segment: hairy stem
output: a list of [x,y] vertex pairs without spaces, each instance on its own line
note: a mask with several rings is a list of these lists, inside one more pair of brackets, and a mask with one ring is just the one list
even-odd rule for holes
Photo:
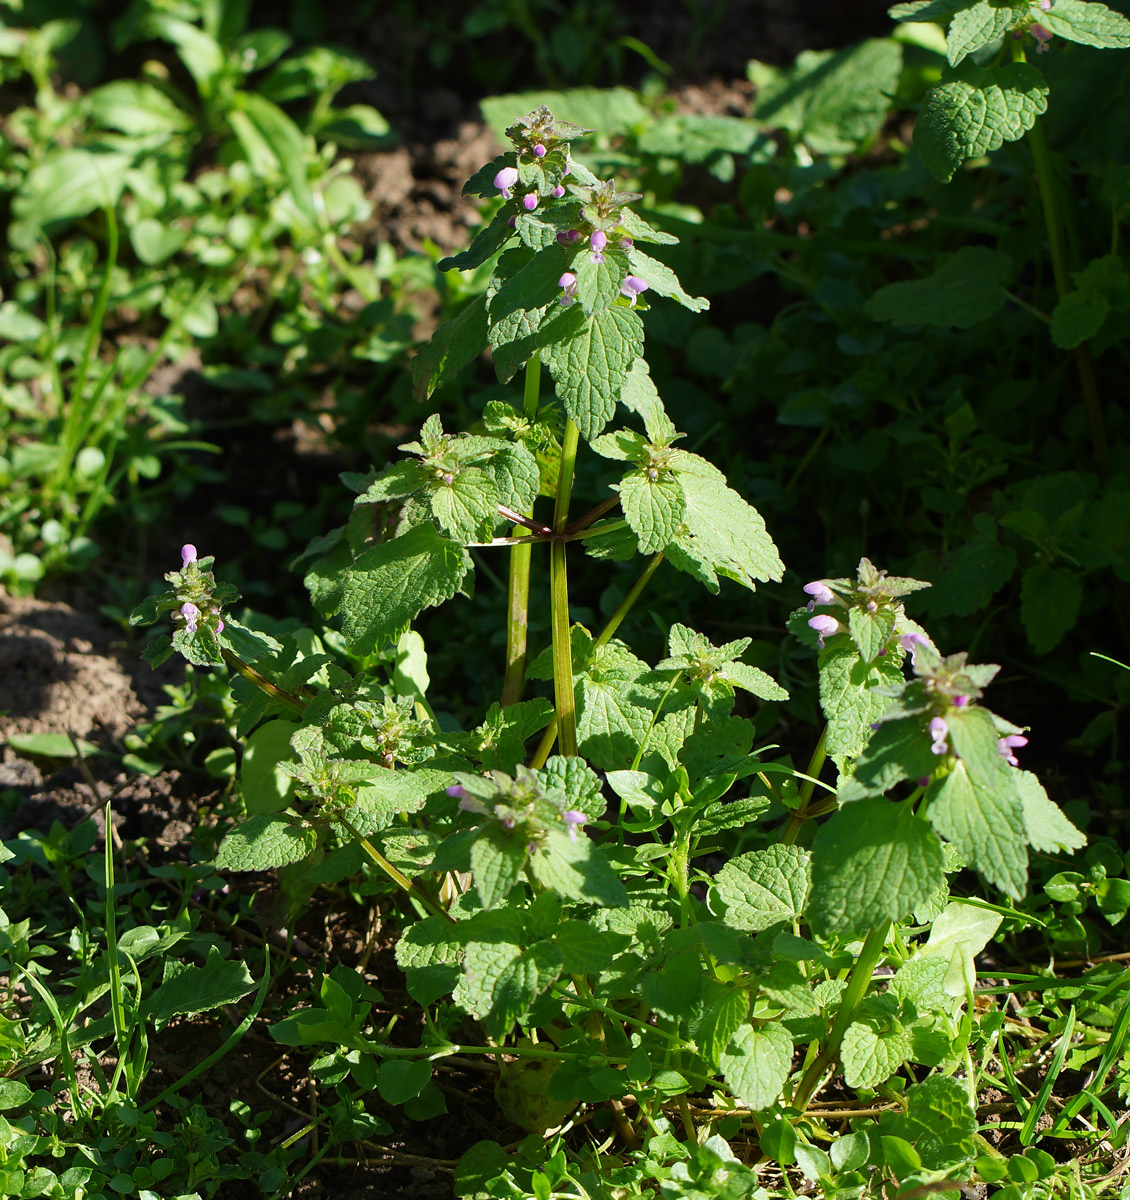
[[793,1105],[803,1112],[827,1071],[837,1062],[843,1038],[869,986],[873,972],[883,953],[891,922],[883,922],[869,932],[850,975],[826,1044],[804,1074],[794,1097]]
[[[575,714],[565,542],[555,537],[550,550],[552,633],[553,648],[555,701],[560,754],[574,757],[577,753],[576,718]],[[555,534],[562,534],[567,526],[576,457],[579,444],[579,432],[574,422],[569,419],[563,434],[557,496],[553,526]]]
[[[508,593],[506,668],[500,702],[502,707],[513,705],[521,699],[524,684],[527,654],[528,619],[532,545],[519,543],[511,548]],[[524,388],[524,417],[531,422],[536,420],[539,399],[541,364],[539,355],[535,353],[526,364]],[[519,527],[514,530],[515,535],[522,536],[523,530]]]
[[221,653],[226,663],[268,696],[291,710],[295,714],[301,716],[305,711],[305,702],[281,689],[231,651],[221,647]]

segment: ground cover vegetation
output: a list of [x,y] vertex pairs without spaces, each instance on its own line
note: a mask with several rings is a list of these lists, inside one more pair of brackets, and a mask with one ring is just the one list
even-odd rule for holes
[[[1124,398],[1130,295],[1122,228],[1130,211],[1130,15],[1092,0],[912,0],[861,41],[748,64],[746,79],[680,91],[673,53],[627,10],[601,3],[362,8],[338,25],[304,2],[274,14],[224,0],[136,0],[107,14],[97,3],[13,4],[0,25],[6,256],[0,275],[0,574],[9,599],[66,595],[158,670],[165,699],[118,742],[75,726],[9,732],[4,761],[75,767],[94,803],[44,820],[28,787],[1,791],[0,1193],[71,1198],[359,1195],[704,1200],[751,1196],[1129,1196],[1130,996],[1123,738],[1130,505]],[[384,237],[370,173],[430,139],[422,79],[439,70],[478,105],[484,125],[441,240]],[[123,798],[148,785],[186,817],[172,844],[122,824]],[[689,61],[726,36],[736,5],[688,6],[676,40]],[[346,49],[380,18],[387,58]]]

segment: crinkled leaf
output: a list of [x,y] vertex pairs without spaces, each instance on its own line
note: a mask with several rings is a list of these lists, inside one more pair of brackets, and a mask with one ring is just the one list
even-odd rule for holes
[[873,734],[856,762],[851,783],[853,798],[856,792],[875,795],[885,792],[904,779],[931,775],[937,766],[937,759],[931,751],[931,740],[922,719],[912,716],[884,722]]
[[958,1079],[936,1074],[913,1086],[907,1091],[907,1112],[884,1114],[879,1128],[884,1135],[899,1137],[914,1145],[926,1171],[940,1171],[952,1164],[971,1160],[977,1152],[976,1142],[977,1118],[970,1104],[967,1087]]
[[640,982],[640,995],[644,1003],[658,1014],[677,1021],[690,1017],[696,1009],[705,973],[701,957],[696,952],[685,952],[670,956],[658,970],[646,972]]
[[863,1019],[852,1022],[846,1031],[841,1045],[840,1056],[846,1082],[849,1087],[873,1087],[891,1077],[910,1056],[911,1046],[909,1032],[898,1020],[893,999],[885,996],[870,997],[862,1013]]
[[429,342],[417,352],[412,362],[412,377],[416,400],[427,400],[437,388],[452,381],[463,368],[475,361],[487,346],[488,332],[485,296],[481,295],[468,302],[455,318],[440,326]]
[[586,317],[578,305],[562,310],[543,324],[538,335],[539,346],[567,412],[587,441],[596,437],[611,418],[625,377],[643,349],[643,324],[635,310],[619,305]]
[[1001,39],[1010,29],[1024,22],[1030,11],[1028,3],[995,3],[991,0],[977,0],[972,4],[955,13],[946,35],[947,58],[951,66],[956,66],[969,54]]
[[1001,773],[996,784],[985,784],[973,778],[960,759],[954,765],[952,772],[931,789],[932,795],[928,809],[929,820],[939,834],[952,843],[968,864],[1016,900],[1023,895],[1027,881],[1027,862],[1026,832],[1020,798],[1008,775],[1010,768],[1001,760]]
[[556,791],[565,808],[584,812],[590,820],[599,820],[604,814],[607,803],[601,792],[601,779],[582,758],[553,755],[539,773],[549,791]]
[[718,1061],[724,1079],[739,1101],[756,1112],[769,1108],[778,1098],[792,1068],[793,1042],[785,1027],[775,1021],[759,1027],[744,1025],[734,1033]]
[[812,892],[808,910],[811,927],[822,936],[836,935],[848,941],[885,921],[900,922],[937,890],[944,880],[944,852],[930,824],[917,818],[907,805],[894,805],[882,798],[861,800],[837,811],[819,828],[812,850]]
[[625,935],[606,930],[600,930],[585,922],[577,920],[570,920],[562,923],[554,934],[554,942],[563,959],[563,972],[572,975],[595,975],[609,966],[617,955],[628,948],[631,940]]
[[1106,296],[1094,291],[1072,291],[1062,298],[1052,311],[1051,334],[1054,344],[1061,349],[1073,349],[1099,332],[1111,310],[1111,305]]
[[622,250],[609,248],[594,263],[592,253],[582,252],[574,257],[572,267],[576,277],[577,299],[587,316],[608,308],[619,296],[622,282],[629,272],[628,258]]
[[1026,771],[1016,770],[1013,776],[1014,783],[1021,799],[1023,820],[1028,842],[1036,852],[1051,854],[1074,851],[1086,845],[1086,835],[1076,828],[1057,805],[1049,798],[1036,776]]
[[742,662],[729,662],[725,668],[725,677],[734,686],[742,689],[766,701],[781,701],[789,699],[789,693],[764,671]]
[[721,918],[728,926],[747,931],[760,931],[780,922],[798,920],[804,912],[811,882],[808,852],[796,846],[778,845],[732,858],[715,876],[714,889],[725,908]]
[[664,549],[674,537],[685,511],[685,496],[679,477],[668,473],[661,474],[655,479],[651,479],[647,471],[637,470],[626,475],[620,482],[619,489],[622,511],[629,526],[636,535],[641,553],[654,554]]
[[718,1063],[731,1038],[741,1028],[749,1013],[749,992],[745,988],[715,986],[707,992],[705,1012],[695,1031],[696,1040],[708,1062],[712,1064]]
[[966,246],[946,260],[940,268],[924,279],[890,284],[880,289],[865,304],[865,312],[875,320],[891,322],[897,326],[918,325],[965,328],[983,323],[1004,305],[1007,294],[1004,286],[1012,270],[1012,260],[1006,255],[982,246]]
[[957,76],[931,89],[915,127],[914,143],[929,171],[942,182],[947,182],[964,160],[983,156],[1008,141],[1016,141],[1028,131],[1047,107],[1048,86],[1041,73],[1031,65],[1014,62],[982,69],[966,62],[958,71]]
[[243,822],[225,836],[217,853],[216,862],[217,868],[238,871],[262,871],[301,861],[312,852],[316,843],[316,831],[311,827],[278,815],[256,815]]
[[481,829],[471,848],[471,869],[475,887],[484,908],[489,909],[505,898],[518,880],[526,859],[527,849],[520,839],[507,834],[500,826],[493,824]]
[[530,871],[540,884],[566,898],[585,903],[594,903],[606,907],[621,907],[628,905],[628,897],[623,885],[607,860],[591,840],[582,834],[577,834],[574,841],[564,830],[550,829],[530,857]]
[[479,231],[468,248],[456,255],[443,258],[437,265],[437,269],[445,272],[451,270],[473,270],[487,261],[510,240],[513,234],[508,215],[504,210],[497,214],[486,228]]
[[893,633],[895,620],[893,612],[888,609],[881,609],[874,613],[854,605],[848,612],[848,621],[849,633],[864,663],[872,663],[887,646]]
[[871,724],[879,719],[890,703],[889,697],[876,694],[875,687],[897,685],[903,680],[902,672],[896,661],[888,658],[878,659],[871,663],[862,662],[854,644],[841,641],[827,649],[820,657],[819,689],[821,706],[827,721],[826,751],[834,757],[855,757],[861,753],[872,737]]
[[1095,0],[1058,0],[1047,12],[1041,10],[1039,21],[1054,34],[1076,43],[1099,48],[1124,48],[1130,46],[1130,19]]
[[420,611],[449,599],[456,593],[471,564],[466,551],[455,543],[440,536],[430,524],[422,524],[391,540],[372,547],[359,556],[347,573],[342,595],[343,633],[355,653],[370,654],[378,643],[391,638],[412,621]]
[[648,439],[655,444],[669,444],[676,432],[675,426],[667,415],[655,385],[650,375],[646,360],[640,356],[633,365],[622,385],[620,400],[623,405],[642,419]]
[[674,271],[664,264],[633,247],[627,255],[631,268],[631,273],[647,282],[650,289],[659,295],[673,299],[692,312],[701,312],[709,309],[709,301],[704,297],[692,297],[682,287]]
[[499,495],[491,474],[477,467],[463,467],[454,474],[450,483],[442,482],[430,492],[431,510],[442,530],[452,538],[464,545],[488,537],[496,518]]

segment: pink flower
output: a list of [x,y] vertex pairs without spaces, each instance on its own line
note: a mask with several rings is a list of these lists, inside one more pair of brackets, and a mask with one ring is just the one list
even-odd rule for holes
[[559,298],[560,306],[569,307],[577,300],[577,276],[570,272],[564,272],[559,280],[559,286],[564,290]]
[[629,298],[631,307],[635,306],[638,296],[648,289],[649,285],[646,281],[633,275],[627,275],[621,285],[620,293]]
[[929,729],[933,743],[931,749],[935,755],[943,755],[947,753],[949,748],[946,739],[948,735],[948,726],[944,718],[939,716],[931,719]]
[[545,145],[539,143],[533,146],[533,154],[539,158],[543,158],[547,152]]
[[559,185],[553,188],[552,195],[556,198],[562,198],[565,194],[565,190],[563,186]]
[[827,585],[820,581],[813,581],[803,586],[803,591],[813,598],[809,603],[809,612],[817,605],[833,605],[837,603],[837,598],[835,594]]
[[604,263],[604,256],[603,252],[607,244],[607,235],[601,230],[598,229],[593,231],[589,238],[591,250],[590,258],[593,263]]
[[185,627],[188,632],[193,633],[197,632],[197,625],[200,614],[199,608],[193,603],[189,601],[181,605],[180,612],[185,620]]
[[1018,760],[1012,750],[1028,745],[1028,739],[1021,735],[1009,735],[998,740],[997,745],[998,752],[1002,755],[1011,766],[1019,766]]
[[568,810],[563,815],[563,820],[567,828],[569,835],[571,841],[576,845],[577,837],[577,830],[578,826],[583,825],[587,819],[583,812],[576,810]]
[[195,546],[191,544],[184,544],[181,549],[182,569],[186,568],[191,563],[197,561],[197,551]]
[[1037,53],[1042,53],[1048,50],[1048,44],[1053,36],[1052,32],[1040,24],[1036,23],[1029,26],[1028,31],[1037,41],[1036,49]]
[[513,167],[503,167],[496,175],[494,179],[494,186],[499,189],[503,198],[509,201],[512,197],[511,189],[519,178],[517,169]]
[[843,632],[846,627],[834,617],[826,614],[821,614],[809,619],[807,624],[819,634],[819,648],[824,649],[824,638]]
[[522,206],[526,211],[531,212],[536,209],[538,202],[538,197],[536,193],[530,192],[523,196],[521,202]]

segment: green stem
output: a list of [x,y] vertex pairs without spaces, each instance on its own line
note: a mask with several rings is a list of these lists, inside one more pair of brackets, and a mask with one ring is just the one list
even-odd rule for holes
[[355,840],[369,859],[403,890],[414,898],[430,912],[454,924],[456,920],[432,898],[389,862],[346,818],[336,813],[334,819],[346,829]]
[[826,759],[827,726],[826,725],[814,750],[806,772],[807,777],[800,789],[797,806],[793,811],[779,841],[784,845],[794,844],[801,828],[810,815],[809,809],[819,773]]
[[611,639],[654,575],[664,558],[664,554],[660,552],[652,557],[644,571],[617,608],[595,641],[594,647],[603,646]]
[[[551,543],[550,558],[551,580],[551,604],[555,699],[559,747],[562,756],[577,756],[577,742],[566,561],[566,544],[558,537]],[[566,530],[580,432],[570,419],[566,425],[562,441],[557,497],[553,525],[554,532],[559,535]]]
[[[524,683],[527,655],[528,620],[532,548],[530,544],[519,543],[511,548],[508,588],[508,605],[506,667],[500,702],[502,707],[513,705],[521,699]],[[524,385],[524,417],[531,423],[536,420],[539,400],[541,367],[539,355],[535,353],[527,362]],[[524,536],[525,530],[516,526],[513,533],[517,536]]]
[[869,931],[850,975],[826,1044],[804,1074],[794,1097],[793,1105],[803,1113],[825,1074],[837,1062],[843,1038],[870,984],[873,973],[884,951],[890,922],[884,922]]
[[284,691],[241,659],[231,651],[221,647],[221,653],[226,663],[272,699],[283,705],[299,716],[304,714],[306,705],[302,700]]
[[[1037,120],[1026,136],[1032,155],[1047,233],[1057,295],[1061,301],[1072,291],[1067,255],[1054,186],[1054,174],[1049,150],[1041,123]],[[1073,349],[1098,476],[1104,482],[1109,475],[1108,438],[1089,345],[1085,341]],[[1023,51],[1019,49],[1019,56],[1023,59]]]

